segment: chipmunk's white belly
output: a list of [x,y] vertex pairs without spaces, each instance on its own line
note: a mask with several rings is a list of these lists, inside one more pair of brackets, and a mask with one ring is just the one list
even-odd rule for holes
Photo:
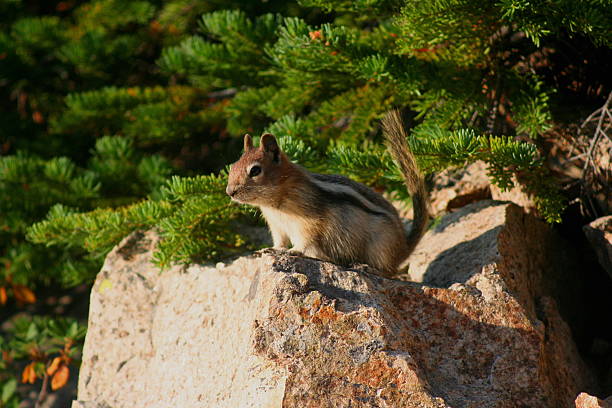
[[303,249],[306,245],[308,233],[307,229],[308,223],[307,219],[294,215],[287,214],[273,208],[266,208],[262,207],[261,210],[265,218],[271,229],[281,231],[288,236],[294,248]]

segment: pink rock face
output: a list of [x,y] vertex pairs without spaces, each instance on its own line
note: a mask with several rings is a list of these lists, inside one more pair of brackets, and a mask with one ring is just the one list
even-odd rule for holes
[[459,208],[476,201],[491,198],[491,191],[489,178],[487,174],[486,164],[480,160],[463,168],[443,171],[434,178],[434,186],[431,196],[431,205],[432,215],[436,216],[445,212]]
[[537,213],[536,209],[536,205],[534,200],[534,196],[526,192],[523,186],[513,177],[514,186],[510,190],[503,191],[498,187],[494,185],[491,186],[491,197],[495,200],[504,201],[508,201],[516,204],[523,208],[527,212],[531,214]]
[[609,399],[603,400],[583,392],[579,394],[575,401],[575,408],[612,408],[612,403]]
[[[491,198],[491,186],[487,172],[486,163],[478,161],[462,167],[446,170],[436,175],[433,181],[433,186],[430,196],[430,214],[434,217],[456,210],[474,202]],[[405,201],[401,200],[395,200],[391,197],[387,197],[396,208],[402,218],[413,219],[413,212],[411,206],[407,206]]]
[[[474,221],[480,227],[479,234],[491,241],[484,252],[473,251],[469,277],[463,280],[446,272],[447,286],[383,279],[366,266],[347,269],[322,261],[266,250],[236,260],[231,265],[176,267],[160,274],[149,262],[157,237],[152,232],[127,238],[109,256],[93,288],[88,331],[80,375],[77,407],[103,403],[115,407],[155,406],[208,407],[480,407],[571,407],[580,391],[592,389],[592,378],[578,355],[567,325],[560,316],[551,290],[542,282],[545,274],[529,276],[539,259],[529,240],[514,235],[546,227],[510,204],[487,203],[465,207],[445,228]],[[432,243],[433,260],[454,253]],[[440,262],[429,271],[442,273],[448,262]],[[535,264],[523,262],[525,254],[531,254]]]

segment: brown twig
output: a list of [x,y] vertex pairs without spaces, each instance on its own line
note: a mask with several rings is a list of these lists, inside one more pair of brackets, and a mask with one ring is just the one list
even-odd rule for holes
[[[594,162],[592,155],[593,151],[599,140],[602,134],[608,137],[606,133],[602,130],[602,126],[603,120],[606,115],[610,115],[608,108],[609,105],[612,100],[612,91],[608,97],[604,105],[595,112],[600,111],[600,115],[597,121],[597,126],[587,151],[587,155],[583,169],[583,179],[589,165]],[[581,129],[585,126],[588,121],[592,120],[596,117],[592,113],[582,125]]]
[[495,79],[495,86],[493,92],[493,97],[486,126],[490,134],[494,134],[497,122],[499,106],[501,98],[501,76],[498,72]]
[[45,372],[40,392],[39,391],[38,397],[35,404],[35,408],[41,408],[48,395],[48,383],[49,377],[45,369]]
[[593,196],[593,183],[599,184],[602,193],[606,197],[605,202],[608,202],[612,190],[609,186],[609,172],[598,167],[596,149],[601,140],[604,138],[612,139],[608,132],[612,124],[612,114],[610,111],[610,105],[612,102],[612,92],[610,92],[603,106],[602,106],[589,115],[580,126],[578,132],[577,140],[579,140],[582,132],[589,125],[594,125],[595,129],[590,139],[581,153],[570,158],[569,160],[576,160],[580,158],[584,161],[582,168],[582,173],[579,182],[581,186],[581,202],[583,207],[590,216],[596,217],[598,214],[596,202]]

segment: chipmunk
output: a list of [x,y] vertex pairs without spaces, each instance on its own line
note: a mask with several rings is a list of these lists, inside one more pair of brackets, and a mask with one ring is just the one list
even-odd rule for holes
[[226,192],[234,201],[259,207],[271,231],[274,248],[279,249],[293,246],[293,250],[308,256],[346,266],[357,263],[365,263],[378,269],[381,275],[388,277],[398,273],[398,269],[412,252],[423,235],[428,219],[428,198],[422,177],[407,143],[407,138],[399,113],[391,110],[383,119],[382,124],[389,151],[401,171],[413,200],[414,220],[410,230],[407,234],[395,208],[379,194],[362,184],[343,176],[312,173],[302,167],[291,162],[279,147],[276,138],[270,134],[262,134],[259,147],[255,148],[250,134],[244,135],[244,152],[238,161],[231,166]]

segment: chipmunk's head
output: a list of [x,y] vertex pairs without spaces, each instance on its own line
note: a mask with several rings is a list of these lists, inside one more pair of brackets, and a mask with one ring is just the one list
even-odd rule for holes
[[233,200],[242,203],[257,205],[264,205],[269,204],[277,200],[283,178],[281,177],[283,169],[287,164],[287,159],[279,148],[276,138],[270,134],[262,135],[259,148],[254,147],[251,136],[247,134],[244,137],[244,151],[240,159],[231,166],[226,192]]

